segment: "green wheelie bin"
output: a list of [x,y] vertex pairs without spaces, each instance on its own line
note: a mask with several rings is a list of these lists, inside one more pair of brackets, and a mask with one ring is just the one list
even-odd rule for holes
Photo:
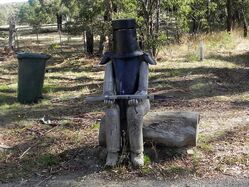
[[42,91],[45,73],[45,70],[46,62],[50,57],[49,55],[32,53],[31,53],[22,52],[17,54],[18,62],[18,94],[17,98],[20,103],[24,104],[28,104],[37,103],[41,98],[42,100]]

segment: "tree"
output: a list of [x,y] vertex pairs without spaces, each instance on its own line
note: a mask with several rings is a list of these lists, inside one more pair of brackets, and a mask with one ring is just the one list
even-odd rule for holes
[[81,2],[81,0],[78,0],[79,8],[80,6],[79,13],[75,18],[76,22],[76,23],[81,25],[82,29],[86,31],[86,43],[87,53],[91,55],[94,51],[94,31],[97,31],[94,29],[99,27],[98,26],[99,22],[98,21],[101,14],[101,12],[103,5],[101,0],[84,0],[84,3]]
[[227,11],[227,32],[231,32],[232,30],[232,0],[228,0],[226,1]]
[[17,19],[17,15],[21,5],[23,5],[23,3],[14,3],[10,4],[0,4],[0,25],[3,25],[8,24],[8,18],[11,16],[15,16],[15,19]]
[[[94,42],[94,36],[99,36],[99,53],[103,52],[103,43],[107,37],[109,41],[109,51],[111,48],[111,23],[112,19],[127,18],[135,18],[138,24],[138,34],[140,46],[153,55],[156,55],[161,46],[165,45],[167,39],[180,41],[181,36],[187,32],[197,34],[197,33],[224,30],[231,32],[233,27],[239,26],[244,28],[244,36],[247,36],[248,31],[249,7],[249,0],[160,0],[69,0],[29,0],[29,4],[22,7],[19,13],[22,21],[24,20],[35,28],[39,28],[41,24],[46,23],[57,22],[58,26],[58,30],[61,30],[62,20],[63,16],[67,16],[70,20],[67,24],[69,33],[74,33],[81,34],[86,33],[86,46],[88,54],[93,54]],[[172,29],[167,27],[172,24]],[[169,36],[169,30],[170,32],[172,36]]]
[[249,12],[249,0],[238,0],[237,3],[237,9],[235,9],[241,11],[238,13],[242,15],[240,16],[242,21],[241,21],[243,25],[244,35],[244,37],[247,37],[248,35],[248,30],[249,24],[248,26]]
[[44,8],[40,3],[38,0],[29,0],[29,4],[25,4],[20,8],[19,15],[20,23],[28,23],[31,27],[32,25],[33,29],[36,33],[37,37],[37,42],[38,40],[38,33],[42,25],[42,24],[46,23],[51,22],[51,16],[48,15]]
[[40,1],[36,0],[29,0],[29,3],[22,6],[21,7],[19,11],[19,18],[21,23],[27,23],[32,26],[34,27],[38,27],[45,23],[50,23],[54,21],[53,17],[47,12],[45,7],[40,4]]
[[64,15],[65,16],[69,13],[69,9],[66,7],[64,3],[66,1],[60,0],[52,0],[48,1],[43,0],[39,0],[41,5],[42,5],[43,9],[45,9],[46,13],[53,16],[57,23],[57,27],[58,31],[61,31],[62,29],[62,25]]
[[191,4],[190,3],[191,9],[188,18],[190,25],[190,32],[192,33],[196,33],[204,31],[206,32],[210,32],[212,29],[212,24],[213,20],[215,13],[217,9],[217,3],[209,0],[202,0],[196,1],[192,1]]

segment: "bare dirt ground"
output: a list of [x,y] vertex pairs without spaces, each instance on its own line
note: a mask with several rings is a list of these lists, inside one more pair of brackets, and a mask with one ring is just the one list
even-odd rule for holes
[[135,170],[131,167],[129,162],[110,170],[104,168],[105,150],[98,146],[98,136],[99,120],[103,115],[104,106],[102,103],[96,104],[88,104],[83,101],[87,95],[96,95],[101,94],[103,74],[103,67],[98,66],[99,57],[85,57],[76,45],[63,45],[63,53],[57,45],[46,46],[41,44],[37,47],[29,47],[35,45],[32,40],[28,40],[28,45],[22,49],[51,52],[54,57],[48,62],[44,89],[44,98],[41,103],[34,105],[21,105],[16,102],[17,82],[17,62],[14,55],[5,55],[4,60],[0,62],[0,180],[0,186],[155,186],[249,186],[249,180],[249,52],[249,41],[237,36],[223,34],[211,35],[204,39],[206,46],[206,61],[199,62],[196,54],[198,43],[189,41],[181,45],[169,46],[162,50],[158,58],[158,65],[150,67],[150,93],[158,93],[174,97],[166,102],[153,102],[151,111],[196,111],[201,113],[198,146],[187,150],[159,147],[153,144],[145,145],[146,165],[142,168]]

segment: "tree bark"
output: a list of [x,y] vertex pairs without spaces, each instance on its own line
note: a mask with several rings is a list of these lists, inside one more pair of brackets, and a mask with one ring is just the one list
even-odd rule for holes
[[87,29],[86,34],[86,43],[87,53],[90,55],[92,55],[94,50],[94,44],[93,31],[92,33],[91,29]]
[[211,21],[210,16],[211,18],[210,4],[210,0],[207,0],[207,16],[208,28],[208,32],[207,30],[208,34],[211,30]]
[[62,15],[60,14],[56,14],[57,20],[57,29],[58,31],[62,31]]
[[229,32],[229,34],[232,30],[232,0],[227,0],[226,4],[227,10],[227,32]]
[[104,49],[105,35],[103,33],[100,35],[99,48],[98,54],[99,52],[99,54],[103,54]]
[[244,37],[246,38],[248,35],[248,24],[246,16],[244,11],[242,8],[243,25],[244,29]]
[[192,18],[192,33],[196,34],[197,30],[197,23],[195,18]]

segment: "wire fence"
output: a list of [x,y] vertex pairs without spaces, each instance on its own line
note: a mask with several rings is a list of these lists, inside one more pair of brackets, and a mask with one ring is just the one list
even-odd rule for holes
[[[85,34],[77,35],[72,35],[68,33],[65,28],[61,30],[63,31],[58,31],[57,26],[58,25],[44,25],[37,29],[32,28],[34,27],[26,26],[18,26],[13,28],[15,29],[11,31],[10,27],[6,26],[4,27],[0,27],[0,48],[9,48],[11,47],[15,49],[22,50],[23,48],[27,48],[37,46],[57,46],[63,48],[63,46],[77,46],[77,49],[83,51],[85,50],[85,42],[86,44]],[[13,37],[12,41],[10,43],[10,37]],[[63,27],[64,28],[64,24]]]

